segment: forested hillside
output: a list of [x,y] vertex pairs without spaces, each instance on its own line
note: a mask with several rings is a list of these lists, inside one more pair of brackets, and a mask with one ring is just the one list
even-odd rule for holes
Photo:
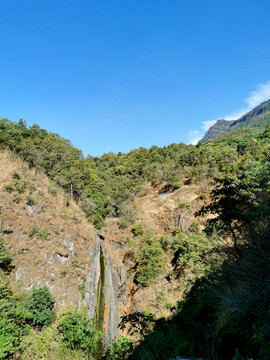
[[[127,277],[122,284],[123,306],[119,326],[123,335],[114,343],[101,346],[99,327],[88,318],[85,310],[67,309],[55,316],[53,299],[47,288],[42,287],[26,294],[16,290],[9,280],[12,273],[12,256],[8,250],[8,229],[1,227],[0,262],[1,269],[0,322],[0,359],[16,358],[27,359],[101,359],[167,359],[181,355],[202,357],[206,359],[270,359],[270,353],[270,189],[270,127],[266,126],[264,114],[256,113],[256,126],[241,129],[241,120],[233,130],[223,134],[212,141],[196,145],[174,144],[161,148],[153,145],[150,149],[140,148],[126,153],[110,153],[97,157],[85,156],[67,140],[36,125],[27,127],[25,121],[13,122],[6,119],[0,119],[0,148],[17,155],[33,169],[48,176],[55,188],[61,187],[64,191],[65,208],[74,203],[82,209],[88,221],[99,230],[105,240],[122,248],[118,256],[128,269]],[[3,189],[15,202],[21,196],[19,179],[13,178],[13,182],[3,184]],[[250,115],[242,121],[250,121]],[[147,303],[146,297],[154,299]]]

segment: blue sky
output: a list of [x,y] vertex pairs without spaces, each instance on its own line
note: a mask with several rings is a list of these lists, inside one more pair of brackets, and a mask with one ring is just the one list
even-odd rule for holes
[[37,123],[42,127],[70,139],[74,145],[82,149],[85,154],[100,155],[105,152],[125,152],[138,147],[162,146],[182,142],[188,143],[201,137],[212,121],[220,117],[235,118],[270,96],[270,27],[269,22],[270,4],[268,0],[113,0],[1,0],[0,5],[0,117],[6,117],[13,121],[23,118],[30,125]]

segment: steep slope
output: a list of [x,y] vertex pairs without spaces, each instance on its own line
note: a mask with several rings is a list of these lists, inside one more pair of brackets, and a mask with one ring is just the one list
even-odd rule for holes
[[119,309],[123,305],[117,299],[126,271],[117,254],[118,250],[111,244],[105,243],[96,230],[87,220],[83,212],[74,201],[68,202],[65,194],[62,189],[51,183],[46,175],[37,169],[31,168],[17,156],[7,151],[0,151],[0,234],[3,238],[4,245],[13,256],[12,269],[10,276],[16,286],[20,285],[25,290],[46,285],[50,290],[56,302],[57,309],[70,305],[79,308],[83,305],[87,305],[91,318],[97,311],[97,305],[99,301],[97,289],[101,275],[100,258],[101,251],[103,255],[104,276],[99,293],[100,297],[106,294],[106,298],[103,305],[102,316],[106,320],[100,325],[100,329],[106,333],[109,340],[118,334],[117,325],[119,321]]
[[245,114],[239,119],[234,121],[229,121],[221,119],[218,119],[216,123],[208,129],[203,138],[198,142],[201,143],[207,142],[207,141],[217,137],[223,133],[241,128],[247,128],[258,129],[263,128],[270,123],[270,100],[267,100],[256,107],[252,110]]

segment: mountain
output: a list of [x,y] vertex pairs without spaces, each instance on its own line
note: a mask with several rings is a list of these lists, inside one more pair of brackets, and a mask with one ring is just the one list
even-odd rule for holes
[[[12,122],[7,119],[0,119],[0,360],[9,359],[100,360],[108,349],[106,360],[170,359],[182,355],[224,360],[239,358],[270,359],[270,306],[269,302],[270,266],[269,234],[270,230],[269,211],[270,205],[269,182],[270,166],[269,161],[270,131],[264,127],[270,116],[265,103],[235,122],[217,121],[220,135],[219,140],[198,146],[174,144],[161,148],[153,145],[149,150],[142,147],[125,154],[104,154],[100,157],[86,157],[66,139],[42,129],[36,124],[29,127],[24,121]],[[104,334],[103,347],[88,335],[93,326]],[[51,314],[53,304],[48,293],[53,296],[56,315]]]
[[214,125],[210,127],[203,137],[198,143],[204,143],[219,136],[224,133],[241,128],[263,128],[270,123],[270,99],[264,102],[263,102],[252,110],[245,114],[240,118],[238,120],[234,120],[230,121],[222,119],[218,119]]

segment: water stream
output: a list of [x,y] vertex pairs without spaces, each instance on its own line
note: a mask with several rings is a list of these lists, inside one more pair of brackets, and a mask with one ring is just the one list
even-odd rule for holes
[[94,319],[97,330],[103,331],[104,316],[105,306],[105,297],[104,293],[105,277],[105,263],[103,250],[101,245],[100,244],[99,259],[99,265],[100,271],[96,295],[96,303],[95,308]]
[[[92,248],[89,253],[92,260],[92,266],[87,286],[88,289],[86,302],[89,309],[89,314],[94,320],[95,325],[98,330],[104,333],[105,337],[104,342],[109,345],[116,339],[119,332],[117,327],[119,320],[119,316],[117,308],[117,297],[119,285],[119,280],[117,276],[117,272],[114,268],[110,257],[106,252],[106,245],[103,239],[100,239],[95,249]],[[104,343],[100,342],[98,345],[97,354],[97,359],[102,358],[104,350]]]

